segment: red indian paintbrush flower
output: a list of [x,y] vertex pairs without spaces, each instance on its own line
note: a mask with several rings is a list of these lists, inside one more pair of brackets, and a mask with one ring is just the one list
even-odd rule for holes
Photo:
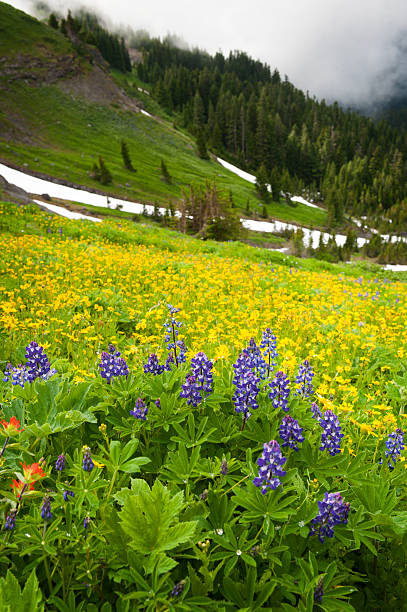
[[22,465],[25,482],[29,485],[46,476],[46,474],[39,463],[34,463],[30,465],[25,464],[20,462],[21,467]]
[[0,421],[3,428],[3,430],[0,429],[0,432],[4,434],[8,437],[11,437],[16,435],[20,433],[24,429],[20,429],[20,422],[15,416],[11,417],[10,421],[8,422],[2,419]]
[[20,498],[21,494],[28,488],[31,490],[35,490],[33,484],[26,485],[28,484],[20,480],[13,480],[11,485],[10,485],[16,494],[17,498]]

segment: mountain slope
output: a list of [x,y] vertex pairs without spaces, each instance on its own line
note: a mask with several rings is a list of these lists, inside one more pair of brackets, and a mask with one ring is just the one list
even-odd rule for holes
[[[212,159],[204,160],[197,155],[195,140],[173,122],[160,118],[156,120],[137,112],[141,105],[138,99],[134,76],[121,77],[123,86],[132,85],[126,94],[117,79],[113,79],[103,59],[94,47],[82,44],[80,54],[76,45],[51,28],[0,2],[0,23],[7,23],[2,42],[5,58],[0,67],[0,158],[5,162],[33,173],[41,173],[93,189],[100,189],[102,185],[92,177],[92,167],[101,155],[113,177],[113,182],[105,187],[106,191],[119,196],[147,203],[167,204],[182,198],[182,192],[192,184],[216,179],[218,188],[231,195],[237,207],[244,208],[249,200],[251,208],[261,211],[263,204],[258,202],[253,186],[224,169]],[[276,203],[268,205],[268,212],[284,220],[292,220],[316,226],[325,224],[326,216],[325,211],[312,211],[304,206],[290,207]],[[75,68],[74,75],[63,72],[50,79],[44,79],[42,66],[54,66],[64,58],[69,58]],[[137,172],[131,172],[124,167],[121,151],[122,139],[127,142],[132,163]],[[173,180],[164,182],[161,170],[163,159]],[[24,35],[24,46],[19,52],[17,39]],[[152,109],[160,107],[151,101]]]

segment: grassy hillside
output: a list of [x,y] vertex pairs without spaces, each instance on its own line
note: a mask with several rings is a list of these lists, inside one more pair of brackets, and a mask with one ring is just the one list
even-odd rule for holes
[[[64,78],[45,86],[39,81],[15,78],[11,80],[0,66],[0,87],[4,90],[0,100],[0,159],[33,172],[38,172],[100,190],[101,185],[89,175],[93,164],[101,155],[113,176],[113,182],[104,189],[110,193],[147,203],[167,204],[180,198],[183,190],[195,183],[216,179],[219,188],[232,195],[236,206],[244,210],[249,199],[251,209],[259,214],[263,206],[257,198],[253,186],[223,168],[213,160],[203,160],[198,157],[194,140],[170,121],[162,117],[155,119],[121,108],[118,103],[103,105],[103,91],[100,92],[100,103],[96,104],[76,95],[70,78]],[[3,67],[18,47],[18,37],[24,37],[24,52],[43,53],[43,58],[69,53],[76,57],[74,48],[57,32],[5,4],[0,2],[0,23],[7,23],[8,27],[3,32],[2,42],[5,59]],[[268,214],[277,218],[315,226],[324,226],[326,219],[326,212],[308,208],[302,205],[291,207],[282,202],[268,204]],[[131,159],[136,172],[132,173],[124,168],[120,149],[122,138],[128,143]],[[162,179],[160,165],[163,158],[173,179],[169,186]],[[84,71],[91,68],[83,57],[78,59]],[[159,107],[151,101],[153,113],[159,111]],[[128,94],[137,92],[136,86],[128,88]],[[73,94],[64,93],[68,85]]]

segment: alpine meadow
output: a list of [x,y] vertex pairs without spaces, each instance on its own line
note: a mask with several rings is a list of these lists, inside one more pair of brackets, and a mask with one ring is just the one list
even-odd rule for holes
[[397,124],[309,97],[267,65],[240,51],[213,54],[179,45],[174,37],[156,38],[134,25],[119,31],[90,9],[57,11],[40,2],[36,18],[0,1],[0,175],[0,350],[0,610],[7,612],[177,612],[314,612],[407,612],[407,458],[405,437],[407,392],[407,287],[406,283],[407,133],[399,110]]

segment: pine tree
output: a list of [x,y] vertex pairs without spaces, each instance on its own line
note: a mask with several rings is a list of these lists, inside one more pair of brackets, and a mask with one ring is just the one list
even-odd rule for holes
[[262,163],[257,173],[255,186],[260,199],[266,202],[269,200],[269,194],[267,184],[267,172],[264,163]]
[[127,170],[134,172],[135,170],[132,164],[130,157],[127,143],[123,140],[121,140],[121,152],[124,165]]
[[201,159],[209,159],[209,156],[207,150],[207,146],[205,137],[204,133],[202,129],[200,129],[198,133],[197,140],[197,142],[198,154]]
[[110,172],[106,166],[104,161],[102,157],[100,155],[98,159],[99,163],[99,181],[102,185],[106,185],[112,182],[112,176]]
[[48,21],[48,25],[54,29],[56,29],[56,31],[59,27],[58,21],[54,13],[51,13],[49,16]]
[[172,183],[172,178],[163,159],[161,159],[161,171],[162,177],[165,183],[170,184]]

